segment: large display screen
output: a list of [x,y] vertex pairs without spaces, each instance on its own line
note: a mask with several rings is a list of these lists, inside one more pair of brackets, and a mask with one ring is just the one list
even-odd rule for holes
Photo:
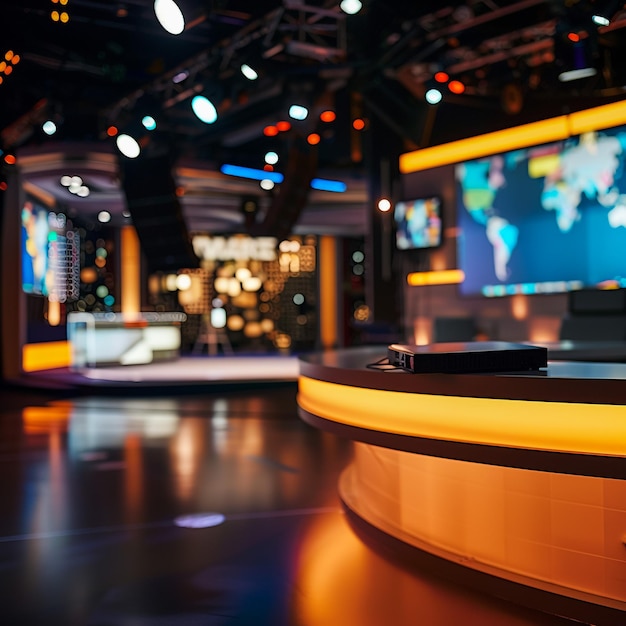
[[79,267],[78,250],[78,235],[69,228],[64,214],[51,211],[32,199],[27,199],[22,207],[21,232],[22,256],[21,260],[22,270],[22,288],[25,293],[44,296],[51,300],[64,302],[77,296],[78,280],[77,272]]
[[439,246],[442,242],[441,200],[437,197],[430,197],[397,202],[394,211],[394,223],[396,231],[396,245],[399,250],[426,249]]
[[502,296],[516,294],[556,293],[584,288],[626,287],[626,176],[624,172],[626,153],[626,126],[588,133],[559,142],[509,152],[456,165],[458,237],[458,265],[466,276],[459,290],[465,295]]

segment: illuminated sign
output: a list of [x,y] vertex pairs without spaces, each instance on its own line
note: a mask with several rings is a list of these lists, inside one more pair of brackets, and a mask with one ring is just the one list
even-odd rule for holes
[[265,261],[272,261],[276,259],[277,240],[273,237],[259,237],[255,238],[243,236],[223,237],[210,237],[206,235],[195,235],[192,240],[194,252],[200,259],[210,261],[246,261],[250,260]]

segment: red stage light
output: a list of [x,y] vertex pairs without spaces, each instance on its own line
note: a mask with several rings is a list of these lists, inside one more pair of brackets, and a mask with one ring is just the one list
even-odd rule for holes
[[456,94],[462,94],[465,90],[465,85],[461,82],[457,80],[452,80],[448,85],[449,90],[453,93]]
[[570,41],[574,43],[578,43],[580,41],[580,37],[577,33],[571,32],[569,33],[568,33],[567,37]]
[[310,133],[307,138],[307,142],[311,145],[318,145],[321,139],[320,135],[316,133]]
[[435,73],[434,77],[435,81],[441,83],[445,83],[449,80],[449,76],[446,72],[440,71]]
[[324,111],[320,114],[320,120],[324,122],[332,122],[336,119],[336,115],[334,111],[328,110]]
[[16,157],[12,154],[6,154],[4,158],[5,163],[12,165],[16,163]]
[[270,172],[274,171],[274,169],[272,165],[270,164],[266,164],[263,166],[263,170],[266,171]]
[[276,124],[276,128],[281,132],[289,131],[291,127],[291,123],[287,121],[280,121]]
[[116,126],[112,125],[107,128],[106,132],[109,137],[113,137],[117,135],[118,133],[118,129]]
[[359,118],[358,118],[354,120],[352,125],[355,130],[363,130],[365,126],[365,123],[363,119]]
[[269,137],[278,135],[279,130],[277,126],[269,125],[264,128],[263,133],[264,135]]

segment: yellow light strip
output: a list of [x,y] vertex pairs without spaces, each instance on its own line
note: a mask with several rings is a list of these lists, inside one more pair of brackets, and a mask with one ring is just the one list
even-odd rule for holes
[[121,248],[121,312],[127,315],[135,315],[139,313],[141,309],[140,266],[140,246],[137,233],[134,226],[124,226],[121,230],[120,248]]
[[464,281],[465,276],[463,271],[458,269],[453,269],[449,270],[434,271],[420,272],[414,272],[407,275],[407,282],[409,286],[439,285],[450,284],[458,284]]
[[22,349],[22,368],[24,372],[31,372],[66,367],[70,366],[71,356],[70,344],[66,341],[56,341],[33,344],[25,344]]
[[566,115],[440,145],[414,151],[400,155],[399,164],[401,174],[406,174],[517,149],[568,138],[572,135],[608,128],[626,123],[626,100]]
[[549,451],[622,456],[626,455],[626,406],[576,403],[531,401],[428,395],[353,387],[326,382],[300,376],[298,402],[301,408],[316,416],[339,423],[373,431],[448,441]]
[[626,101],[622,101],[605,105],[569,114],[570,134],[575,135],[592,131],[605,129],[624,124],[626,124]]
[[337,287],[337,279],[336,275],[338,266],[336,244],[335,238],[328,236],[322,236],[319,241],[319,278],[320,284],[319,288],[320,296],[320,337],[323,349],[330,349],[337,346],[338,334],[337,312],[338,308]]

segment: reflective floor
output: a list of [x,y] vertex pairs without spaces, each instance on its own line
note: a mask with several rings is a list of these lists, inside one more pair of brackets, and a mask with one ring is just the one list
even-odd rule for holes
[[4,625],[173,626],[219,625],[324,626],[422,625],[518,626],[572,624],[566,620],[521,608],[392,564],[363,544],[349,526],[337,500],[337,480],[351,453],[350,443],[309,427],[297,417],[295,384],[164,398],[92,397],[61,398],[22,390],[0,390],[0,623]]

